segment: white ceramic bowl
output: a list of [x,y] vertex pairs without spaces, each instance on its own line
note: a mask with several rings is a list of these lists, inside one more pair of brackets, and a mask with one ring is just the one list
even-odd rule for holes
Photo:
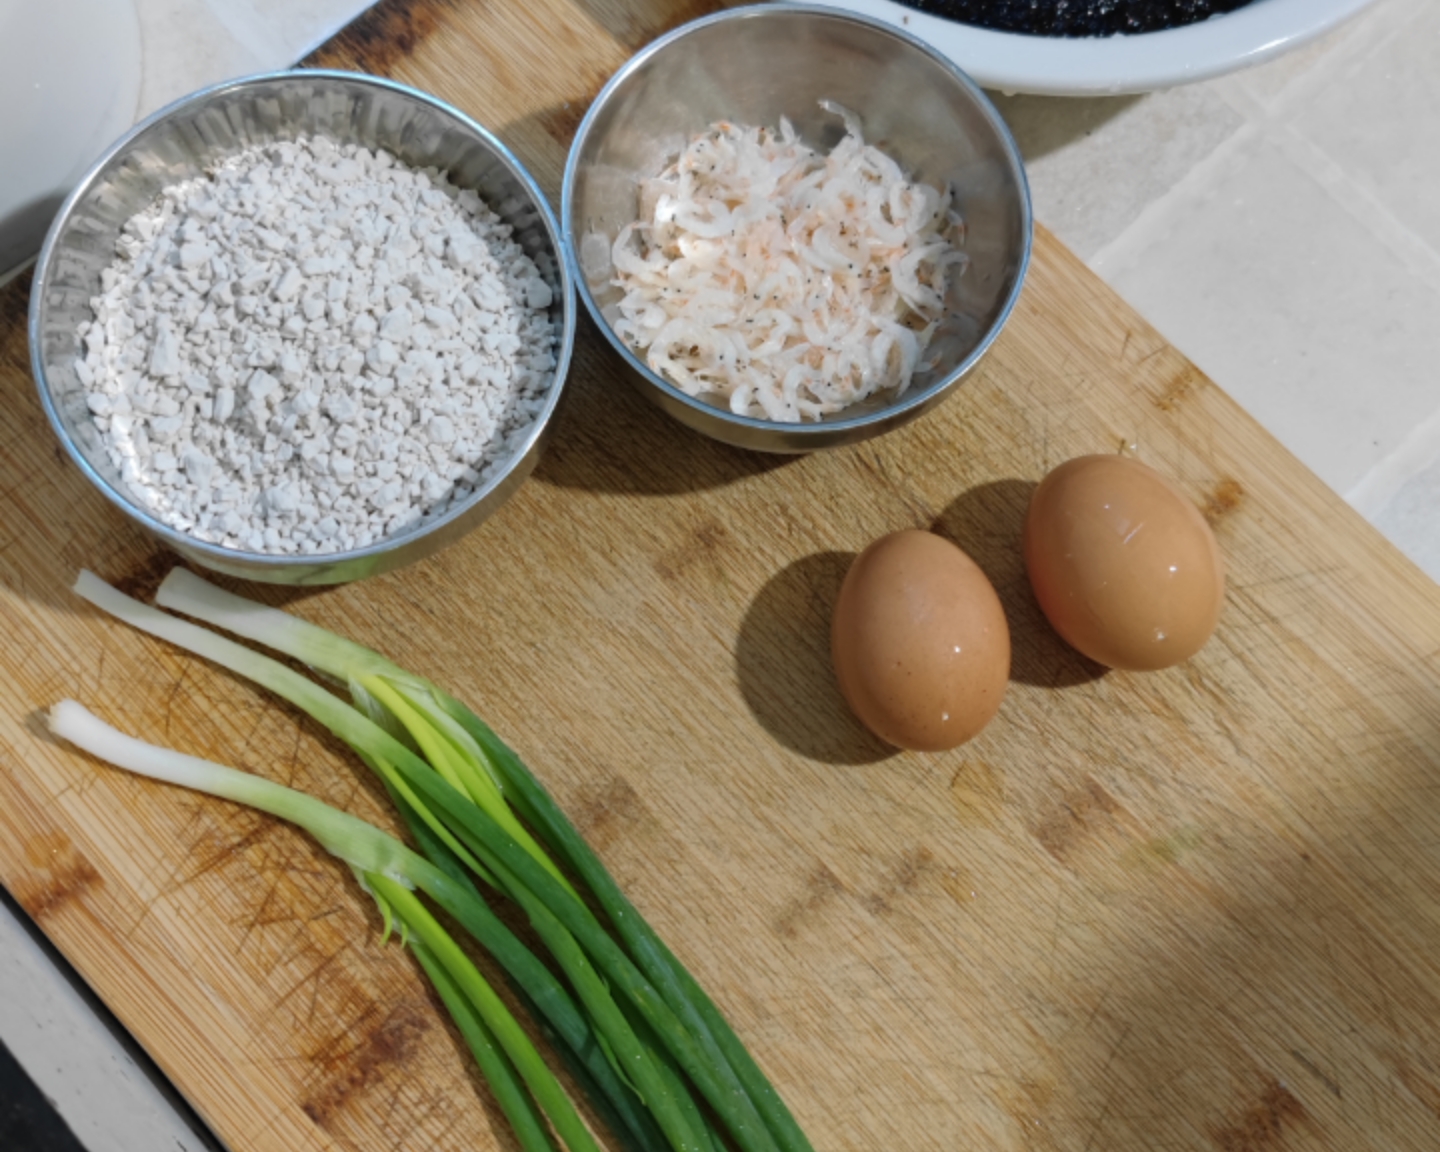
[[1268,60],[1317,37],[1366,7],[1374,0],[1256,0],[1244,7],[1197,23],[1157,32],[1096,38],[1068,38],[1004,33],[941,19],[887,0],[824,0],[829,4],[895,24],[944,53],[982,86],[1007,93],[1089,96],[1144,92],[1202,80]]

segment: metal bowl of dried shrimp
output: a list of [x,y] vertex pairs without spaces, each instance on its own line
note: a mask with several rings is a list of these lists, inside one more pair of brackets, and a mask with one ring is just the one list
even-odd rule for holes
[[1030,254],[1033,218],[1022,160],[1009,131],[983,92],[952,63],[902,31],[846,12],[783,3],[733,9],[684,25],[641,51],[616,74],[590,107],[572,146],[563,183],[561,225],[581,298],[646,395],[677,420],[715,439],[748,449],[791,454],[852,443],[897,427],[934,407],[970,373],[998,335],[1020,294]]

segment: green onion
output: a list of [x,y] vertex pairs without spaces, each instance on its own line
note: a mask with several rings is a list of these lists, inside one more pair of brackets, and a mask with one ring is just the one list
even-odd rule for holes
[[467,730],[508,785],[512,803],[545,840],[547,846],[588,885],[643,972],[661,989],[672,1008],[698,1036],[707,1036],[733,1068],[775,1138],[787,1152],[810,1152],[811,1146],[790,1111],[713,1002],[629,900],[596,855],[543,786],[516,755],[483,721],[456,699],[437,690],[440,706]]
[[465,754],[465,749],[447,738],[448,734],[429,724],[405,697],[379,675],[360,677],[357,682],[376,702],[390,711],[414,740],[428,761],[452,787],[468,796],[544,867],[548,870],[556,881],[573,893],[573,889],[544,852],[506,806],[493,777],[479,769],[479,765]]
[[[297,824],[309,831],[328,851],[360,873],[381,874],[420,887],[495,957],[570,1051],[570,1056],[603,1095],[592,1101],[604,1116],[618,1118],[634,1144],[648,1152],[657,1152],[663,1143],[652,1119],[635,1105],[635,1095],[617,1076],[583,1012],[555,977],[490,910],[463,874],[451,874],[363,821],[338,811],[305,794],[235,770],[146,744],[111,729],[73,702],[61,702],[52,712],[52,728],[67,739],[119,767],[238,802]],[[422,823],[425,836],[435,834]]]
[[[512,990],[557,1044],[561,1056],[610,1130],[625,1134],[637,1152],[658,1152],[671,1147],[631,1085],[623,1082],[601,1037],[595,1034],[553,975],[492,915],[460,863],[399,796],[391,794],[422,851],[461,891],[440,890],[432,883],[428,893],[478,940],[484,941],[511,977]],[[515,955],[504,954],[506,947]]]
[[[273,660],[197,626],[135,601],[87,572],[82,572],[75,586],[76,593],[133,626],[210,659],[290,700],[358,751],[363,761],[380,771],[387,785],[400,795],[450,851],[489,883],[495,882],[491,870],[459,842],[431,806],[438,802],[448,808],[482,815],[497,847],[512,849],[577,906],[573,891],[555,879],[552,864],[548,870],[478,807],[389,732],[304,677]],[[603,1011],[597,1019],[594,1013],[611,996],[597,976],[576,991],[590,994],[591,1026],[600,1028],[609,1052],[625,1052],[632,1061],[625,1073],[634,1076],[646,1105],[676,1152],[704,1152],[697,1134],[654,1067],[653,1057],[645,1059],[629,1025],[621,1013]],[[426,788],[431,804],[423,803],[412,787],[417,781]],[[540,913],[539,905],[531,904],[532,922]]]
[[629,955],[701,1047],[704,1059],[723,1079],[717,1090],[742,1092],[758,1112],[774,1141],[786,1152],[811,1152],[810,1144],[783,1101],[716,1006],[634,906],[546,790],[511,749],[465,705],[431,683],[400,668],[379,653],[284,612],[257,604],[213,586],[187,569],[174,568],[157,590],[157,603],[280,651],[342,681],[368,684],[389,681],[395,691],[437,728],[458,726],[470,741],[472,757],[490,777],[500,780],[504,794],[562,862],[587,884],[619,935]]
[[[573,988],[602,1060],[567,1036],[568,1052],[596,1074],[610,1122],[650,1150],[657,1125],[676,1152],[720,1152],[720,1140],[689,1094],[687,1079],[707,1101],[741,1152],[810,1152],[810,1146],[783,1102],[707,995],[634,908],[537,779],[479,718],[451,696],[372,651],[287,614],[224,592],[180,568],[160,586],[157,603],[281,651],[348,687],[354,708],[268,657],[136,602],[82,572],[76,592],[137,627],[165,638],[278,692],[350,744],[382,778],[437,874],[456,891],[424,889],[473,933],[463,914],[493,916],[465,877],[467,871],[519,903]],[[581,881],[616,932],[615,940],[570,881]],[[620,1081],[633,1084],[645,1106],[637,1110]],[[496,955],[523,987],[525,980]]]
[[391,734],[313,682],[281,664],[232,641],[130,598],[83,569],[73,587],[77,595],[134,627],[211,660],[289,700],[362,754],[388,785],[408,800],[440,839],[471,868],[480,873],[481,867],[416,798],[396,768],[397,761],[412,760],[422,770],[427,770],[423,761]]
[[365,879],[375,893],[389,905],[430,955],[436,959],[495,1039],[560,1135],[569,1152],[601,1152],[598,1145],[566,1094],[524,1031],[468,957],[408,888],[383,875],[366,874]]
[[303,793],[256,776],[144,742],[117,731],[71,699],[53,705],[49,718],[50,730],[93,755],[130,772],[224,798],[272,814],[304,828],[330,853],[360,872],[387,876],[413,887],[412,869],[434,867],[402,844],[371,825]]
[[422,964],[439,963],[447,983],[436,991],[462,996],[469,1008],[456,1019],[467,1042],[496,1040],[482,1061],[491,1083],[507,1097],[527,1152],[551,1152],[548,1137],[535,1142],[534,1104],[520,1101],[512,1068],[552,1122],[569,1152],[601,1152],[598,1145],[527,1035],[465,954],[413,894],[413,888],[445,881],[434,866],[379,829],[293,789],[208,761],[149,744],[121,733],[70,699],[53,706],[48,719],[53,732],[95,756],[134,773],[241,803],[284,819],[306,830],[329,852],[352,867],[378,901],[388,924],[393,913],[423,948]]
[[473,804],[456,803],[459,794],[434,772],[407,778],[441,818],[500,881],[502,887],[525,908],[537,930],[541,929],[540,913],[550,912],[576,939],[618,991],[634,1005],[726,1125],[738,1145],[747,1152],[775,1152],[777,1146],[749,1095],[744,1092],[728,1063],[711,1059],[699,1040],[682,1023],[664,999],[583,903],[559,886],[525,851],[506,839],[489,815]]
[[542,1114],[515,1074],[513,1067],[498,1047],[492,1034],[447,970],[419,940],[411,940],[410,947],[458,1028],[504,1113],[514,1129],[521,1145],[528,1152],[554,1152],[554,1146]]

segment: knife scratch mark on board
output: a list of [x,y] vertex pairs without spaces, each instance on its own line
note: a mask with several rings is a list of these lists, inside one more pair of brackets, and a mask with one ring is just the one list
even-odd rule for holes
[[863,899],[864,906],[875,915],[884,915],[892,911],[894,901],[915,888],[921,883],[925,875],[936,866],[934,854],[923,845],[904,852],[878,888]]
[[173,742],[172,731],[172,720],[175,707],[190,674],[191,665],[185,664],[181,666],[179,674],[170,687],[162,706],[164,736],[167,742]]
[[1022,1135],[1023,1147],[1029,1152],[1058,1152],[1060,1147],[1048,1120],[1051,1102],[1055,1094],[1056,1084],[1054,1080],[1028,1077],[1011,1081],[995,1089],[994,1096],[996,1102],[1012,1120]]
[[689,569],[696,564],[703,565],[714,578],[724,579],[727,569],[721,558],[730,543],[729,533],[718,520],[708,519],[688,534],[682,542],[664,553],[652,565],[659,576],[672,583],[680,580]]
[[271,911],[272,904],[276,903],[279,890],[286,879],[283,874],[276,874],[272,878],[258,906],[248,920],[236,946],[237,954],[244,949],[257,929],[280,923],[291,923],[294,918],[293,912],[287,910],[284,900],[280,900],[278,906],[280,910],[276,912]]
[[1180,369],[1169,378],[1159,396],[1152,400],[1155,406],[1166,413],[1174,412],[1180,404],[1194,393],[1204,389],[1210,385],[1208,379],[1189,363],[1185,362]]
[[1226,478],[1221,480],[1211,492],[1207,495],[1203,512],[1208,522],[1213,526],[1236,510],[1244,500],[1245,492],[1239,482],[1232,478]]
[[147,555],[123,575],[109,582],[119,591],[132,598],[148,602],[152,598],[160,583],[176,565],[175,555],[163,549],[159,549]]
[[[1084,1148],[1084,1152],[1090,1152],[1095,1146],[1095,1142],[1109,1116],[1119,1086],[1118,1082],[1113,1082],[1106,1096],[1100,1112],[1091,1126]],[[1099,1080],[1104,1081],[1112,1063],[1132,1030],[1133,1025],[1127,1024],[1113,1042],[1100,1074]]]
[[995,824],[1002,814],[1005,802],[1005,780],[1002,773],[985,761],[964,761],[953,775],[949,785],[950,795],[957,816],[963,825],[988,827]]
[[1291,1054],[1300,1064],[1325,1086],[1328,1091],[1338,1099],[1343,1098],[1341,1089],[1338,1083],[1319,1069],[1313,1062],[1297,1049],[1292,1049]]
[[792,938],[796,935],[799,924],[810,915],[822,908],[844,892],[844,886],[837,876],[822,862],[818,864],[807,879],[803,894],[790,902],[773,923],[775,931],[782,937]]
[[[296,997],[308,989],[309,994],[308,1005],[304,1018],[307,1025],[313,1025],[316,1017],[319,999],[324,983],[322,979],[327,970],[339,960],[348,951],[348,944],[338,950],[324,953],[321,959],[276,1000],[274,1007],[276,1011],[284,1006],[292,997]],[[339,909],[331,909],[326,912],[310,918],[307,924],[323,916],[328,916]]]
[[1307,1118],[1308,1114],[1299,1099],[1281,1082],[1273,1077],[1267,1077],[1259,1100],[1245,1111],[1235,1122],[1215,1131],[1213,1137],[1215,1144],[1224,1152],[1262,1152],[1266,1149],[1279,1147],[1286,1129]]
[[936,513],[916,490],[902,478],[892,475],[884,454],[879,452],[857,454],[856,461],[892,495],[895,500],[911,513],[914,527],[923,528],[933,524],[938,518]]
[[446,21],[447,10],[455,8],[454,0],[381,0],[358,17],[333,38],[303,60],[300,67],[328,68],[349,67],[385,75],[400,61],[409,56]]
[[573,810],[573,822],[595,852],[602,852],[626,831],[633,835],[634,829],[645,821],[644,805],[635,788],[623,777],[615,776],[605,783],[586,790],[579,798]]
[[[230,839],[231,827],[222,829],[207,828],[185,856],[194,866],[184,868],[179,881],[181,886],[189,885],[208,873],[231,863],[246,853],[248,849],[267,840],[282,825],[276,818],[258,814],[251,816],[239,812],[230,814],[234,822],[247,821],[249,825],[238,838]],[[211,816],[201,810],[195,815],[209,823]]]
[[25,842],[24,851],[27,861],[43,874],[22,877],[13,882],[12,895],[32,918],[39,922],[104,883],[100,873],[63,833],[55,832],[32,837]]
[[[325,1070],[325,1082],[301,1103],[302,1111],[324,1129],[346,1105],[382,1080],[389,1068],[401,1069],[430,1029],[429,1018],[412,1004],[402,1003],[377,1021],[373,1010],[357,1022],[362,1034],[354,1044],[338,1051],[326,1051],[339,1046],[333,1043],[325,1045],[311,1058]],[[349,1038],[354,1032],[353,1026],[336,1039]]]
[[1047,852],[1062,864],[1071,865],[1076,851],[1084,841],[1097,835],[1108,827],[1116,827],[1129,823],[1129,815],[1121,804],[1094,778],[1087,776],[1081,785],[1065,794],[1058,805],[1034,827],[1033,833]]

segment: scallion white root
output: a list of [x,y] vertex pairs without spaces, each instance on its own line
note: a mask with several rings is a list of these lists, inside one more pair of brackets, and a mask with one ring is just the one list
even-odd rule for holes
[[96,757],[133,773],[209,794],[275,815],[306,830],[330,853],[361,872],[384,875],[408,887],[415,886],[409,876],[417,865],[424,866],[426,861],[398,841],[356,817],[333,808],[307,794],[248,773],[138,740],[112,727],[76,701],[67,699],[52,706],[48,716],[50,731]]

